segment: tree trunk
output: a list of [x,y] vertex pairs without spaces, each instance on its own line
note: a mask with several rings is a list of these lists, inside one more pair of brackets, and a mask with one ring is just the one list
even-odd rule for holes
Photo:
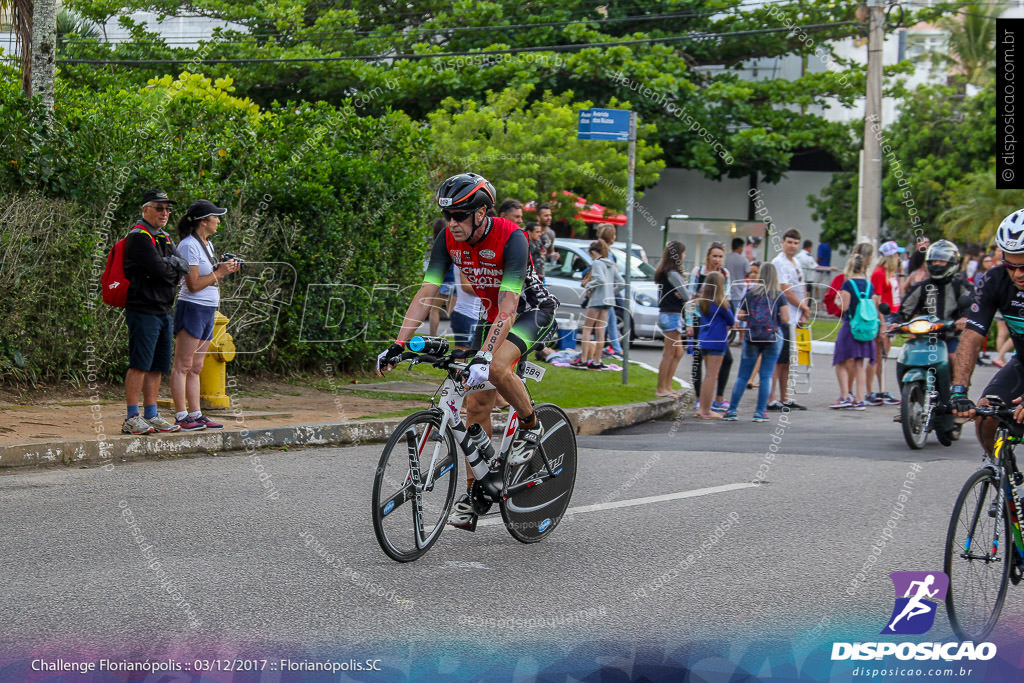
[[52,115],[54,99],[55,64],[57,0],[35,0],[33,9],[32,24],[31,74],[29,96],[40,98],[48,114]]

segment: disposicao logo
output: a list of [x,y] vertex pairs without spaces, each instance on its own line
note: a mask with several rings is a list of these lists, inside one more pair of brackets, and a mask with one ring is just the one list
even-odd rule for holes
[[948,576],[943,572],[902,571],[890,573],[890,577],[894,585],[896,597],[894,608],[888,624],[880,634],[916,635],[925,633],[933,627],[938,602],[945,600],[949,582]]
[[[885,628],[881,631],[881,635],[920,635],[930,630],[934,624],[938,603],[945,600],[950,578],[943,572],[901,571],[889,574],[895,589],[894,607]],[[969,641],[961,643],[955,642],[879,642],[833,643],[831,660],[880,660],[887,656],[894,656],[900,660],[934,660],[953,661],[957,660],[986,661],[995,657],[997,650],[996,645],[988,642],[975,644]]]

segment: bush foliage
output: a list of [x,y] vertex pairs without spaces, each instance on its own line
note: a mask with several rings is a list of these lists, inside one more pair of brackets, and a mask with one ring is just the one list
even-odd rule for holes
[[[122,315],[99,302],[98,282],[110,248],[138,219],[142,191],[157,186],[179,201],[178,214],[194,199],[206,198],[230,209],[214,241],[219,251],[240,253],[250,261],[234,284],[233,320],[240,354],[235,368],[281,372],[308,368],[328,360],[342,367],[364,361],[379,340],[395,333],[387,309],[397,308],[398,290],[419,283],[428,228],[429,192],[422,130],[403,113],[387,111],[376,117],[360,117],[350,103],[284,104],[263,109],[232,94],[232,82],[186,73],[152,80],[146,88],[79,92],[58,89],[53,125],[20,92],[15,74],[0,72],[0,194],[6,198],[0,211],[0,380],[37,381],[61,379],[80,380],[93,372],[113,380],[122,376],[128,361]],[[337,294],[347,282],[373,293],[339,301]]]

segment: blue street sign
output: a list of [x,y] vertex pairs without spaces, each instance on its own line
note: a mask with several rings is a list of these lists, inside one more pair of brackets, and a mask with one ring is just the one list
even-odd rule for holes
[[600,109],[590,109],[588,110],[580,110],[578,122],[578,139],[592,140],[629,141],[630,124],[630,110]]

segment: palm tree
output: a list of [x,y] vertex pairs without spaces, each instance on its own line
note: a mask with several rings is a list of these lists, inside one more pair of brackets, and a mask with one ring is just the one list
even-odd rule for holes
[[987,244],[992,240],[996,229],[1003,218],[1024,205],[1024,190],[997,190],[992,172],[980,172],[968,176],[965,183],[957,187],[951,199],[951,208],[942,213],[938,218],[939,225],[950,239]]
[[12,26],[16,44],[19,52],[20,66],[22,74],[22,87],[24,92],[30,92],[31,65],[32,23],[34,0],[0,0],[0,16],[8,18]]
[[68,8],[62,8],[57,12],[56,22],[57,44],[59,50],[67,45],[67,37],[74,34],[80,38],[96,40],[100,38],[100,31],[97,25]]
[[965,6],[956,17],[947,17],[940,21],[940,26],[948,31],[947,53],[938,53],[935,57],[949,66],[961,78],[963,83],[979,86],[994,82],[996,21],[1000,14],[1006,10],[1006,5],[996,3],[991,5],[973,4]]

